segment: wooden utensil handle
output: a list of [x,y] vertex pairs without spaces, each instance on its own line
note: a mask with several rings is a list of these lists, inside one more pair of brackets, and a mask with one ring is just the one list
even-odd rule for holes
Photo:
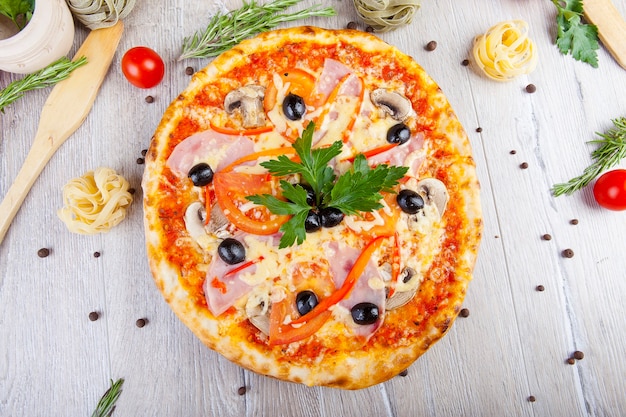
[[621,66],[626,69],[626,23],[623,18],[610,0],[585,0],[584,5],[584,10],[586,18],[592,23],[598,27],[600,40]]
[[52,156],[65,140],[82,124],[90,110],[111,62],[123,31],[123,23],[119,20],[113,27],[94,30],[87,37],[77,52],[75,58],[86,56],[87,64],[74,70],[69,78],[58,83],[51,92],[43,107],[36,136],[24,163],[12,185],[0,205],[0,243],[1,243],[13,219],[34,183]]

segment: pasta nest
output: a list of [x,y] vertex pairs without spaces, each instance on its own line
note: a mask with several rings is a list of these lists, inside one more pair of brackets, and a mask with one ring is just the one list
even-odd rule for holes
[[508,81],[522,74],[528,74],[536,68],[538,59],[534,43],[529,37],[529,26],[524,20],[510,20],[499,23],[491,28],[484,34],[475,37],[473,45],[473,55],[475,62],[485,75],[496,81]]
[[71,232],[82,234],[93,234],[106,232],[121,222],[126,217],[126,210],[133,200],[132,195],[129,191],[129,184],[127,180],[112,169],[100,167],[94,171],[90,171],[81,177],[71,179],[63,188],[64,207],[58,211],[58,216],[66,225]]
[[357,12],[363,21],[370,26],[377,32],[386,32],[410,23],[415,13],[420,7],[420,0],[353,0]]
[[74,17],[90,29],[96,29],[113,26],[118,20],[126,17],[135,5],[136,0],[66,0],[67,3]]

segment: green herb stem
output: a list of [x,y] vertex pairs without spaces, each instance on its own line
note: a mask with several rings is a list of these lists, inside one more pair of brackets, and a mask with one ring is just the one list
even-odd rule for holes
[[6,88],[0,90],[0,112],[4,112],[5,107],[19,99],[28,91],[39,89],[51,86],[69,77],[75,69],[87,63],[86,57],[82,57],[75,61],[70,61],[67,57],[63,57],[48,66],[37,72],[30,74],[23,78],[10,83]]
[[598,32],[596,25],[582,23],[582,18],[584,13],[582,0],[551,0],[557,9],[557,18],[556,16],[557,30],[556,45],[562,54],[566,55],[570,53],[574,59],[587,63],[597,69],[598,63],[597,50],[599,49]]
[[120,378],[115,382],[111,381],[111,387],[107,390],[98,403],[96,408],[93,413],[91,417],[110,417],[115,409],[115,404],[121,393],[121,388],[124,382],[124,380]]
[[567,183],[560,183],[553,186],[552,190],[553,196],[569,195],[581,189],[589,184],[603,172],[617,165],[622,159],[626,158],[626,116],[612,120],[615,128],[608,130],[605,134],[595,133],[602,138],[588,142],[601,145],[590,154],[594,162],[584,170],[582,174],[569,180]]
[[242,7],[226,14],[219,12],[212,17],[205,31],[198,31],[192,36],[184,39],[182,50],[179,60],[190,58],[206,58],[216,56],[230,49],[246,38],[251,37],[259,33],[273,29],[281,23],[293,21],[315,16],[334,16],[337,12],[331,7],[323,7],[316,5],[294,13],[279,14],[285,9],[303,0],[275,0],[265,5],[259,5],[254,0],[244,3]]

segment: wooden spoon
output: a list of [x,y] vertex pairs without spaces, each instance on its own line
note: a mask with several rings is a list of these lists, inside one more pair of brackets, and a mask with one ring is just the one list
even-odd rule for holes
[[621,66],[626,70],[626,23],[623,18],[610,0],[584,0],[584,12],[587,20],[597,26],[600,40]]
[[52,90],[42,109],[38,129],[32,146],[21,169],[0,205],[0,243],[1,243],[13,219],[38,176],[52,156],[62,144],[83,122],[91,109],[98,91],[107,72],[123,32],[123,23],[119,21],[111,27],[91,31],[75,55],[75,59],[85,56],[89,62],[73,71],[69,78],[58,83]]

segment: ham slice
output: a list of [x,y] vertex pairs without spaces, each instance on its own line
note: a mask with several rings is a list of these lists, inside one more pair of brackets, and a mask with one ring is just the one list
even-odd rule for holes
[[254,150],[254,142],[246,136],[232,135],[227,135],[216,132],[212,130],[207,130],[192,135],[185,139],[176,146],[167,161],[166,165],[175,173],[180,176],[186,176],[191,168],[199,162],[214,161],[209,163],[214,172],[216,172],[240,158],[253,152]]
[[241,267],[241,264],[230,265],[226,263],[218,256],[214,256],[209,268],[203,288],[208,306],[214,316],[219,316],[234,304],[240,298],[244,296],[254,288],[245,282],[239,277],[244,273],[254,273],[257,267],[256,264],[252,264],[246,268],[230,274],[228,273]]
[[370,157],[368,159],[369,164],[374,166],[376,165],[385,164],[399,166],[409,166],[409,174],[416,173],[424,158],[416,154],[423,148],[424,141],[423,134],[419,133],[419,134],[414,135],[405,143]]
[[324,62],[323,68],[314,88],[313,93],[317,103],[324,103],[334,89],[344,77],[352,72],[350,68],[347,67],[340,62],[332,59],[327,58]]
[[[383,285],[376,286],[370,284],[370,280],[378,280],[382,281],[377,265],[370,261],[347,298],[339,302],[340,305],[350,311],[356,304],[367,302],[375,304],[379,309],[380,318],[375,323],[367,325],[360,325],[351,320],[346,321],[348,327],[352,330],[354,334],[368,340],[382,324],[383,320],[385,300],[385,289]],[[360,250],[334,242],[327,246],[326,251],[331,267],[331,271],[336,288],[340,288],[345,280],[361,252]]]

